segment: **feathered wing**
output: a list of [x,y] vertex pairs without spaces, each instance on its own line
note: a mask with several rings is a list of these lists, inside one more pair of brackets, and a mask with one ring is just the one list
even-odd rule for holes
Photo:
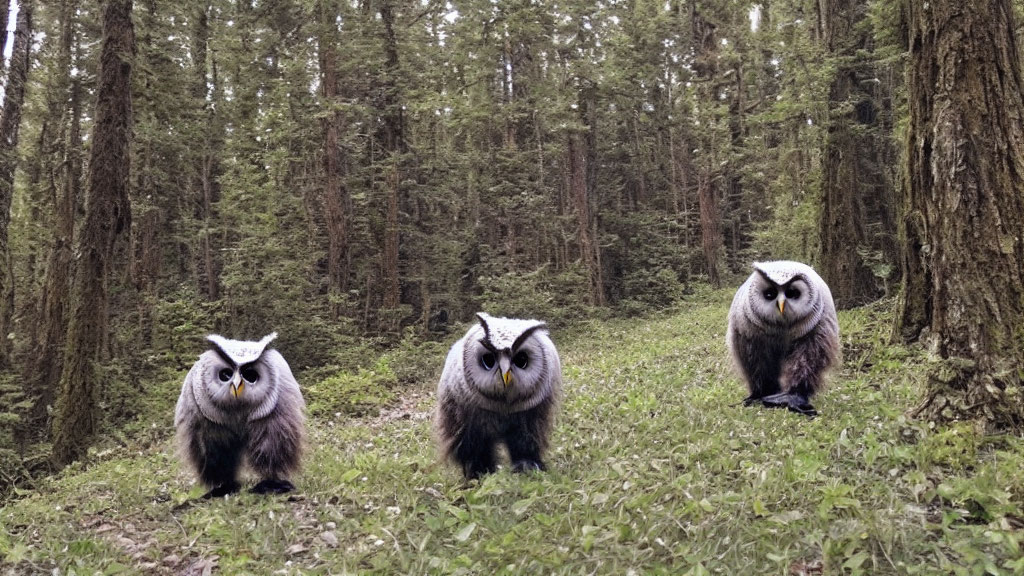
[[249,436],[249,465],[262,478],[285,480],[299,470],[304,449],[305,411],[305,403],[298,384],[284,358],[275,350],[269,350],[264,353],[264,361],[272,367],[275,376],[274,383],[276,387],[276,404],[262,417],[249,420],[248,426]]
[[200,363],[196,361],[187,374],[182,386],[182,389],[177,402],[175,412],[174,423],[176,427],[193,419],[198,412],[192,394],[192,388],[200,370]]
[[435,433],[443,458],[452,459],[457,438],[461,435],[465,422],[463,405],[467,399],[463,397],[465,394],[463,360],[464,337],[455,343],[449,351],[438,387],[438,399],[437,412],[435,416]]
[[202,377],[203,360],[195,363],[186,376],[175,412],[176,440],[180,456],[198,476],[202,484],[208,487],[214,487],[234,484],[237,480],[237,474],[240,466],[242,437],[206,418],[194,395],[206,389],[200,381]]
[[195,403],[192,392],[195,379],[199,377],[200,367],[200,362],[196,362],[186,375],[179,398],[176,405],[174,423],[176,430],[176,440],[178,453],[192,468],[198,471],[197,463],[198,455],[195,450],[189,448],[196,445],[194,435],[198,425],[197,418],[203,417]]

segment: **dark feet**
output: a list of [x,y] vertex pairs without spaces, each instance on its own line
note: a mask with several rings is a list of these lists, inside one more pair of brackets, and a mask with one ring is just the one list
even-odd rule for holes
[[264,479],[250,489],[250,493],[263,494],[283,494],[294,490],[295,486],[290,482],[286,480]]
[[743,406],[748,407],[761,402],[762,398],[751,395],[742,400]]
[[495,472],[497,468],[494,464],[485,464],[478,462],[467,462],[462,465],[464,475],[466,480],[470,480],[477,479],[485,475]]
[[537,460],[522,459],[513,462],[511,468],[512,472],[519,473],[537,471],[545,471],[546,467],[541,461]]
[[791,411],[799,413],[811,417],[817,416],[818,414],[813,406],[805,396],[798,394],[784,393],[780,393],[762,398],[761,401],[766,407],[785,407]]
[[221,497],[238,492],[240,489],[240,485],[236,482],[229,482],[215,487],[202,496],[201,499],[209,499]]

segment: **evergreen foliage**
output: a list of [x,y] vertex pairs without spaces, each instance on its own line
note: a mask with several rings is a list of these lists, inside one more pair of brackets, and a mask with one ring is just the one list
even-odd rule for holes
[[[475,312],[536,317],[566,328],[586,319],[635,316],[669,307],[703,284],[728,285],[747,271],[752,260],[790,257],[824,268],[839,261],[836,248],[858,271],[850,306],[891,293],[905,274],[893,245],[913,242],[914,213],[893,214],[903,189],[897,143],[907,116],[902,76],[907,48],[902,3],[856,0],[632,0],[628,2],[337,0],[138,0],[133,7],[135,34],[128,190],[132,225],[112,245],[95,347],[96,429],[105,439],[133,426],[131,419],[157,405],[200,350],[206,333],[255,338],[276,330],[294,368],[314,380],[316,404],[326,414],[362,393],[382,399],[429,371],[411,351],[449,339]],[[18,147],[1,159],[11,170],[13,186],[0,189],[0,207],[10,198],[10,227],[0,226],[0,277],[0,310],[2,374],[18,418],[0,420],[0,448],[49,447],[72,314],[83,305],[71,289],[81,266],[72,249],[83,240],[89,176],[106,167],[95,149],[100,87],[103,3],[48,0],[29,3],[39,41],[28,46],[29,66],[20,120],[0,136]],[[370,360],[389,350],[403,359],[382,369]],[[914,337],[928,320],[920,309],[904,336]],[[877,122],[859,122],[858,106],[869,101]],[[858,215],[856,235],[829,243]],[[829,18],[838,12],[849,16],[850,26],[840,31]],[[162,392],[150,395],[137,381],[141,373]],[[836,152],[858,161],[829,165]],[[7,67],[3,87],[17,80]],[[856,211],[837,210],[852,198]]]

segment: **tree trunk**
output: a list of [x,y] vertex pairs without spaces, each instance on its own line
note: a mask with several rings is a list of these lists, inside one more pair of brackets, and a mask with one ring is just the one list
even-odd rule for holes
[[[715,132],[712,130],[702,137],[703,145],[702,155],[706,156],[700,161],[700,172],[697,176],[699,221],[704,259],[710,283],[717,288],[721,286],[721,278],[719,268],[719,255],[723,240],[721,229],[721,216],[714,188],[714,181],[719,175],[714,167],[721,163],[716,154]],[[718,43],[715,24],[704,17],[698,9],[696,0],[690,0],[689,4],[691,24],[691,40],[695,54],[694,70],[701,83],[698,93],[704,101],[711,102],[718,98],[713,85],[718,71]],[[731,129],[730,137],[738,137],[739,129]],[[713,126],[714,120],[706,117],[701,122],[708,121]]]
[[399,271],[399,241],[400,237],[399,210],[402,183],[401,170],[401,157],[404,151],[403,115],[397,87],[397,76],[399,72],[399,62],[395,32],[393,6],[385,0],[379,10],[384,29],[384,48],[385,60],[381,107],[382,123],[382,139],[386,157],[382,162],[384,169],[385,192],[386,196],[384,242],[382,259],[383,289],[382,307],[386,309],[397,309],[401,300],[401,291]]
[[967,5],[956,0],[908,0],[910,60],[909,93],[910,122],[907,146],[908,188],[911,207],[919,207],[927,249],[908,246],[909,258],[922,257],[932,277],[929,286],[931,343],[941,360],[930,374],[926,398],[914,413],[935,420],[978,418],[990,429],[1024,426],[1024,404],[1020,370],[1024,357],[1024,226],[1024,86],[1022,82],[1010,0],[985,0]]
[[81,86],[79,78],[70,78],[77,0],[67,0],[62,4],[60,46],[58,54],[58,69],[48,89],[48,109],[52,118],[59,118],[70,99],[70,109],[66,123],[62,123],[55,137],[54,158],[48,162],[53,214],[53,242],[48,258],[38,305],[39,314],[32,360],[26,364],[26,381],[31,382],[35,399],[32,422],[45,421],[47,407],[52,405],[60,377],[62,356],[67,327],[67,301],[72,276],[75,202],[79,195],[81,175]]
[[194,81],[192,92],[196,109],[196,116],[202,123],[203,142],[195,158],[196,180],[194,186],[198,199],[199,219],[202,223],[201,242],[200,248],[202,255],[201,263],[200,286],[201,293],[211,302],[220,298],[220,278],[222,266],[218,242],[219,234],[218,217],[216,205],[220,198],[220,185],[218,181],[220,148],[219,144],[221,139],[216,98],[210,105],[209,91],[212,83],[215,96],[219,89],[215,73],[211,73],[213,66],[208,62],[210,30],[208,19],[211,8],[209,2],[203,2],[196,14],[193,41],[193,67]]
[[884,289],[864,256],[877,258],[884,263],[895,263],[896,256],[890,248],[895,231],[888,228],[893,201],[884,166],[878,165],[877,160],[889,156],[875,154],[876,150],[889,148],[889,134],[881,132],[879,108],[868,84],[876,75],[872,65],[859,54],[871,50],[872,42],[863,21],[867,16],[868,2],[864,0],[829,0],[822,2],[825,48],[837,63],[829,94],[830,115],[824,152],[824,181],[819,225],[821,240],[821,274],[829,286],[839,309],[865,304],[883,295]]
[[[3,23],[3,29],[4,33],[0,36],[0,55],[5,54],[7,42],[8,40],[6,32],[8,26],[10,15],[10,2],[8,1],[0,1],[0,23]],[[4,67],[4,58],[0,58],[0,74],[2,74]]]
[[698,179],[698,204],[700,215],[700,221],[702,245],[702,249],[707,269],[709,281],[715,288],[721,287],[721,277],[718,265],[719,261],[719,248],[721,241],[721,234],[719,226],[719,217],[710,168],[703,167]]
[[602,306],[605,302],[601,269],[594,224],[590,206],[591,202],[587,176],[589,160],[584,140],[579,133],[569,133],[567,145],[567,166],[569,186],[577,221],[577,236],[581,258],[588,274],[590,287],[590,303],[596,306]]
[[14,277],[9,242],[10,211],[13,197],[15,172],[17,164],[17,148],[22,109],[29,66],[32,30],[32,2],[23,1],[18,13],[10,67],[7,79],[3,109],[0,119],[0,365],[9,365],[8,358],[10,350],[8,335],[11,331],[14,306]]
[[72,306],[54,421],[52,459],[59,467],[83,456],[97,428],[99,419],[98,398],[100,379],[98,363],[107,328],[107,284],[116,236],[130,227],[130,205],[128,191],[130,158],[129,149],[132,116],[131,103],[131,73],[135,49],[130,0],[109,0],[104,8],[103,33],[89,170],[84,222],[76,245],[75,256],[77,263],[70,300]]
[[[327,114],[322,121],[324,148],[323,166],[324,174],[322,197],[326,219],[328,239],[328,275],[329,287],[332,292],[343,294],[348,290],[349,270],[348,208],[349,202],[348,191],[343,180],[343,159],[340,141],[340,133],[343,123],[342,113],[338,108],[338,69],[336,13],[331,3],[324,1],[319,4],[321,34],[319,41],[319,57],[321,88]],[[332,306],[332,313],[336,319],[341,312],[336,306]]]

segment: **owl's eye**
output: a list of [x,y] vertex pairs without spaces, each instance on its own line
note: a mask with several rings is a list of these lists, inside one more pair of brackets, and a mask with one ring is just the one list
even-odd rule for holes
[[798,299],[801,295],[800,290],[794,287],[790,287],[786,289],[785,294],[786,298],[793,300]]
[[218,377],[220,381],[225,382],[230,381],[234,373],[231,369],[223,368],[218,373]]
[[512,362],[517,368],[522,369],[526,369],[529,363],[529,355],[525,352],[519,352],[513,357]]
[[254,367],[248,366],[242,368],[241,371],[242,378],[247,382],[251,383],[255,383],[259,378],[259,373]]
[[776,288],[770,287],[763,292],[763,296],[767,301],[771,301],[776,299],[778,292]]
[[495,355],[490,352],[486,352],[480,356],[480,363],[482,367],[486,370],[490,370],[494,368],[495,362]]

